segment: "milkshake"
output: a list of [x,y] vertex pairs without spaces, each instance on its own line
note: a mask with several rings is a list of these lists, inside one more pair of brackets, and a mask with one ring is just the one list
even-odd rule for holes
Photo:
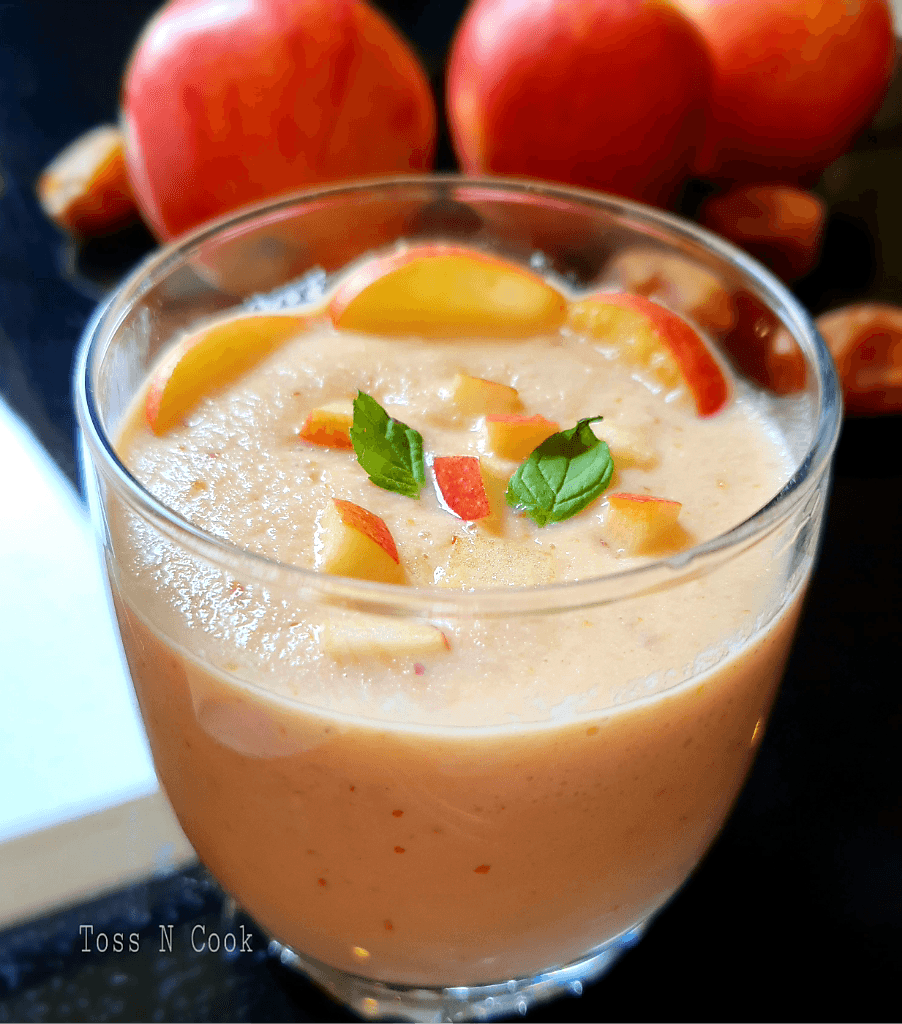
[[[543,971],[592,961],[640,929],[686,879],[723,823],[757,747],[790,645],[816,543],[825,476],[799,484],[798,463],[816,434],[816,391],[776,398],[740,377],[720,354],[715,333],[683,312],[623,291],[603,258],[589,282],[574,281],[547,251],[523,261],[484,244],[461,245],[441,237],[397,240],[330,270],[317,296],[296,302],[280,288],[197,318],[144,351],[145,376],[120,406],[113,450],[138,500],[100,473],[111,587],[124,645],[160,779],[189,839],[223,887],[314,974],[354,980],[331,986],[363,1013],[390,1012],[379,987],[484,992],[511,980],[522,994]],[[379,430],[407,439],[397,466]],[[235,347],[255,356],[230,369]],[[553,478],[562,463],[580,486]],[[536,472],[553,483],[551,497],[535,484]],[[202,270],[215,278],[210,248]]]

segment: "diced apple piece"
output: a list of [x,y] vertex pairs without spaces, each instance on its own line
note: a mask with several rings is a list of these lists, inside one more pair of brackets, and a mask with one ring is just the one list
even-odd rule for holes
[[659,461],[659,454],[650,443],[644,430],[612,424],[605,420],[601,433],[608,446],[617,469],[637,468],[642,469],[652,469]]
[[693,397],[698,416],[709,416],[720,410],[729,398],[729,387],[724,372],[696,330],[679,316],[666,308],[642,296],[625,293],[599,293],[571,304],[568,322],[573,329],[616,347],[621,357],[649,371],[659,384],[668,391],[685,386]]
[[612,547],[628,554],[652,553],[679,549],[683,544],[684,534],[678,520],[682,505],[677,501],[647,495],[619,493],[607,496],[608,509],[605,519],[605,538]]
[[344,499],[332,499],[321,517],[318,535],[317,567],[320,571],[334,575],[387,583],[405,583],[405,576],[393,537],[383,519],[364,508]]
[[300,432],[300,439],[316,445],[340,449],[352,449],[353,445],[350,436],[350,432],[353,422],[353,404],[349,401],[341,401],[326,404],[313,410],[307,418]]
[[540,415],[529,416],[509,414],[494,414],[485,416],[486,431],[488,444],[492,452],[499,457],[519,461],[527,458],[537,446],[560,429],[558,424]]
[[507,414],[516,413],[522,410],[523,404],[516,389],[508,385],[460,373],[455,377],[451,390],[451,400],[461,412],[476,416],[491,414]]
[[352,660],[375,658],[415,658],[447,653],[451,645],[444,632],[432,624],[396,618],[362,614],[327,620],[321,635],[322,648],[334,658]]
[[646,247],[637,246],[624,250],[615,257],[609,268],[624,289],[654,299],[660,299],[673,309],[690,317],[703,327],[718,331],[728,330],[734,322],[735,314],[730,293],[714,273],[683,256]]
[[443,574],[435,582],[446,586],[472,589],[502,586],[537,586],[553,582],[556,572],[554,557],[550,552],[537,547],[503,539],[473,534],[455,538]]
[[354,270],[337,289],[329,308],[335,327],[367,333],[432,338],[483,337],[523,337],[556,329],[563,323],[567,307],[563,295],[535,274],[518,265],[486,253],[456,247],[423,246],[372,259]]
[[125,165],[123,139],[120,129],[113,125],[102,125],[83,134],[58,154],[42,173],[37,184],[37,195],[43,211],[64,230],[79,235],[88,236],[108,234],[138,219],[138,212]]
[[495,461],[485,456],[479,456],[479,464],[483,483],[491,511],[488,516],[478,521],[478,528],[494,535],[499,535],[503,532],[505,517],[507,511],[506,492],[510,477],[510,473],[497,465]]
[[433,468],[438,496],[440,500],[453,514],[466,521],[474,521],[483,519],[491,514],[491,508],[480,468],[479,459],[473,456],[444,456],[433,459]]
[[250,315],[216,324],[184,340],[163,363],[153,376],[146,396],[145,411],[148,424],[155,434],[161,435],[180,423],[202,399],[230,385],[269,355],[281,344],[308,324],[312,317],[298,314]]

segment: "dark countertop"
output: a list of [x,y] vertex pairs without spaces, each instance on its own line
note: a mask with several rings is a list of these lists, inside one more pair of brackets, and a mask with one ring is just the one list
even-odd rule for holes
[[[842,436],[824,546],[785,682],[751,777],[727,826],[705,861],[636,947],[584,996],[533,1011],[531,1020],[892,1019],[902,950],[902,691],[900,687],[900,571],[902,567],[902,417],[849,421]],[[73,420],[69,396],[72,353],[95,302],[151,243],[141,229],[78,250],[43,219],[32,196],[33,183],[44,163],[81,130],[114,117],[118,77],[125,55],[153,2],[21,0],[0,7],[0,393],[32,428],[67,474],[74,478]],[[89,904],[0,933],[0,1020],[342,1020],[351,1018],[267,956],[262,942],[252,955],[193,953],[188,936],[198,922],[224,932],[239,925],[200,868],[116,892]],[[902,130],[892,121],[865,137],[832,177],[830,226],[822,265],[796,291],[814,312],[851,298],[874,297],[902,304],[902,217],[897,183],[902,179]],[[423,50],[436,80],[448,34],[463,4],[396,3],[388,6]],[[77,925],[87,920],[104,929],[141,935],[140,952],[83,953]],[[159,953],[159,925],[176,925],[173,953]]]

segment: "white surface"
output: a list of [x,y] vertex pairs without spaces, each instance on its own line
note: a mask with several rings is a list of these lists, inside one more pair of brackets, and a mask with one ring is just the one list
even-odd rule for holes
[[0,842],[157,791],[158,786],[113,627],[94,537],[74,489],[24,426],[0,400],[0,476],[5,492],[0,503],[0,774]]

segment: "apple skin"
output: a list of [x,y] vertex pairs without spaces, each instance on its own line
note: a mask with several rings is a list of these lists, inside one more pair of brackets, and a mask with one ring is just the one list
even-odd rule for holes
[[296,334],[315,319],[315,314],[286,314],[251,315],[214,324],[185,339],[169,354],[151,378],[145,400],[145,417],[149,427],[156,435],[162,435],[183,421],[203,398],[232,384],[265,358],[290,337]]
[[492,414],[485,417],[486,434],[489,446],[496,456],[517,461],[521,461],[526,458],[545,440],[560,429],[559,424],[540,415]]
[[603,190],[654,204],[667,205],[691,174],[692,154],[703,138],[705,101],[709,69],[706,51],[697,30],[683,14],[669,5],[638,0],[474,0],[463,17],[449,55],[446,90],[449,125],[455,152],[464,172],[523,175]]
[[299,434],[301,440],[320,446],[344,450],[353,449],[350,433],[353,422],[353,406],[351,402],[334,402],[315,409],[309,414]]
[[444,456],[433,459],[433,469],[437,488],[440,498],[450,511],[463,520],[472,522],[486,518],[491,514],[492,510],[483,480],[478,457],[470,456]]
[[359,505],[343,499],[334,498],[327,507],[320,522],[319,537],[321,544],[317,560],[317,568],[324,573],[372,581],[403,584],[406,580],[394,540],[388,527],[380,517]]
[[699,416],[706,417],[717,413],[729,400],[730,388],[724,372],[696,330],[682,318],[665,307],[642,296],[629,293],[598,293],[571,304],[570,323],[576,330],[593,331],[593,316],[613,309],[621,309],[642,318],[651,330],[655,343],[673,357],[677,370],[691,393]]
[[562,324],[566,311],[565,297],[541,278],[517,264],[486,253],[460,247],[431,245],[414,247],[371,259],[355,268],[341,283],[329,304],[329,313],[336,328],[384,335],[444,338],[477,336],[515,338],[557,329]]

